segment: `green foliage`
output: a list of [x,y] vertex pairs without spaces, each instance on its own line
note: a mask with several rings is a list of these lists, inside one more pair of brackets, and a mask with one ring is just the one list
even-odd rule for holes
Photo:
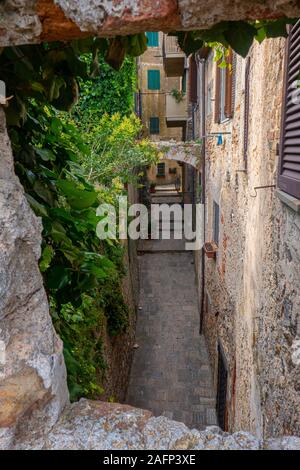
[[174,89],[171,90],[171,94],[177,103],[180,103],[184,98],[185,93],[184,92],[174,88]]
[[95,397],[102,392],[97,375],[105,367],[102,355],[101,326],[106,318],[108,333],[116,335],[123,331],[128,323],[128,309],[124,302],[121,287],[123,249],[117,244],[101,242],[96,235],[96,226],[100,218],[95,215],[96,208],[100,202],[107,201],[108,193],[98,190],[84,178],[84,172],[79,163],[90,151],[76,127],[59,119],[59,113],[49,106],[32,103],[28,110],[28,114],[21,129],[10,128],[17,172],[25,189],[27,197],[33,209],[43,220],[43,240],[40,267],[44,276],[45,286],[51,301],[54,324],[64,343],[64,351],[68,372],[68,381],[72,400],[80,396]]
[[82,161],[82,166],[88,181],[108,185],[117,178],[124,183],[127,182],[136,183],[140,174],[135,172],[134,173],[133,169],[144,167],[156,162],[158,157],[158,150],[147,140],[136,140],[141,130],[141,122],[133,113],[129,116],[122,116],[118,113],[111,116],[105,114],[100,121],[91,126],[89,132],[85,135],[91,151]]
[[[6,110],[7,119],[15,160],[16,171],[24,187],[27,199],[35,213],[43,219],[43,237],[40,267],[49,299],[55,327],[64,342],[64,352],[68,373],[68,382],[72,401],[80,396],[95,397],[103,392],[100,385],[105,363],[103,359],[102,342],[103,328],[107,329],[110,335],[118,335],[127,328],[129,312],[122,295],[123,259],[123,248],[115,241],[99,241],[96,235],[96,227],[101,218],[96,216],[97,205],[102,202],[114,203],[121,187],[111,181],[112,176],[118,179],[133,170],[131,164],[147,160],[142,154],[148,150],[146,144],[135,142],[140,124],[130,115],[135,69],[133,61],[126,60],[119,77],[114,72],[114,81],[102,57],[97,62],[97,51],[103,46],[102,53],[107,53],[109,41],[93,39],[66,44],[56,44],[4,49],[0,56],[0,78],[6,82],[8,94],[13,96]],[[87,119],[79,126],[66,112],[78,99],[78,91],[81,86],[83,95],[93,88],[94,81],[90,77],[97,72],[98,64],[105,69],[99,83],[98,78],[97,100],[101,110],[101,97],[113,80],[120,105],[126,102],[126,119],[119,116],[95,116],[95,97],[91,100],[86,99],[81,109],[81,116]],[[86,178],[86,167],[92,160],[102,172],[95,178]],[[123,150],[128,155],[123,166],[119,155],[119,173],[113,163],[114,154]],[[106,95],[102,107],[113,112],[114,108],[109,108],[110,96]],[[85,128],[89,115],[93,121],[93,127]],[[97,153],[92,146],[94,137],[97,137]],[[107,155],[105,149],[111,146],[115,149]],[[90,51],[93,59],[87,58]]]
[[[106,113],[110,115],[117,113],[124,115],[130,115],[133,109],[134,101],[134,93],[136,89],[136,80],[137,74],[135,61],[131,58],[126,58],[122,67],[119,72],[114,71],[105,61],[103,57],[99,57],[98,62],[99,66],[99,70],[96,76],[89,76],[89,79],[79,79],[80,93],[80,101],[75,107],[72,114],[75,122],[83,131],[88,131],[96,125]],[[92,65],[92,59],[91,55],[85,55],[84,59],[90,68]]]
[[71,401],[83,396],[88,397],[95,398],[103,393],[103,389],[99,384],[103,372],[107,367],[103,357],[103,350],[102,333],[105,327],[105,318],[100,305],[98,305],[98,296],[94,294],[93,296],[84,294],[82,297],[82,303],[80,307],[75,307],[70,303],[63,305],[59,315],[57,313],[57,306],[52,299],[51,309],[54,325],[56,330],[60,335],[64,344],[64,355],[68,373],[68,383]]
[[285,18],[277,20],[251,21],[224,21],[217,24],[208,30],[190,31],[186,32],[170,33],[177,36],[180,47],[187,55],[197,52],[200,48],[212,45],[216,43],[220,44],[225,48],[231,47],[235,52],[243,57],[246,57],[255,38],[260,43],[266,38],[287,37],[287,25],[293,23],[298,20]]

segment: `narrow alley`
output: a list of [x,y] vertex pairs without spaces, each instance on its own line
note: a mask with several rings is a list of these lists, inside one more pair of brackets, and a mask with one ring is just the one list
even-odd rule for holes
[[[160,240],[145,240],[140,246],[140,307],[138,314],[136,337],[137,348],[134,355],[127,398],[128,404],[152,411],[155,416],[163,415],[171,419],[183,422],[192,428],[203,429],[207,426],[216,424],[215,400],[212,385],[212,380],[207,349],[204,336],[199,334],[199,313],[194,270],[193,253],[184,250],[184,240]],[[161,197],[161,202],[166,202],[167,197]],[[154,199],[160,198],[158,193]]]

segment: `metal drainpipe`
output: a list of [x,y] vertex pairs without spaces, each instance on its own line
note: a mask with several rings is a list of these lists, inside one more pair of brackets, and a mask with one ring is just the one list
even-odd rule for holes
[[[206,136],[206,76],[205,71],[206,59],[200,59],[201,73],[201,130],[202,136]],[[206,188],[206,166],[205,162],[206,156],[206,140],[204,137],[202,140],[202,147],[201,151],[202,161],[202,181],[201,202],[203,205],[203,218],[204,216],[203,225],[203,239],[205,243],[206,206],[205,194]],[[203,325],[205,302],[205,255],[204,250],[202,247],[201,260],[201,268],[202,272],[201,287],[201,299],[200,322],[200,334],[204,333],[203,332]]]

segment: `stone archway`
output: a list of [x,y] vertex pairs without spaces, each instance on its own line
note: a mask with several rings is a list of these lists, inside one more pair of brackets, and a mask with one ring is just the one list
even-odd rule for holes
[[156,144],[162,154],[164,159],[176,161],[190,165],[198,171],[201,167],[201,144],[192,142],[174,142],[176,141],[167,142],[161,141]]

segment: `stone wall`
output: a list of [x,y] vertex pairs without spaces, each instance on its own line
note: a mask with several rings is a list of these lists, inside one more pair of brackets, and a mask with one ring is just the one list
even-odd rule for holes
[[148,31],[169,31],[207,28],[223,20],[232,20],[267,18],[275,18],[286,16],[293,18],[300,16],[300,6],[297,0],[242,0],[157,0],[153,9],[153,0],[85,0],[3,0],[0,6],[0,47],[9,45],[35,43],[45,40],[66,40],[93,35],[110,36]]
[[89,401],[83,399],[67,408],[55,426],[47,433],[40,427],[38,443],[30,434],[23,437],[22,441],[14,440],[13,449],[74,450],[187,450],[191,451],[206,450],[300,450],[300,437],[286,437],[262,440],[246,432],[237,432],[231,435],[223,432],[216,426],[210,426],[204,431],[191,430],[182,423],[176,422],[164,417],[155,417],[148,411],[135,408],[125,405]]
[[[204,325],[217,387],[217,347],[220,342],[228,367],[227,412],[227,425],[229,430],[245,429],[261,436],[300,433],[299,366],[300,304],[300,215],[293,211],[280,201],[274,188],[254,190],[256,186],[276,185],[277,173],[277,146],[279,142],[283,81],[285,40],[269,40],[261,45],[254,45],[250,53],[250,105],[248,155],[248,168],[245,172],[243,143],[244,139],[244,121],[245,60],[237,58],[237,68],[234,118],[221,124],[215,124],[212,109],[207,118],[207,132],[231,132],[224,136],[222,145],[217,145],[217,138],[207,138],[207,191],[206,195],[207,211],[206,240],[213,240],[213,200],[220,205],[220,240],[216,260],[206,260],[206,291]],[[211,56],[206,64],[207,86],[214,90],[216,65]]]
[[62,351],[62,343],[55,333],[50,316],[47,299],[38,265],[41,242],[41,222],[32,212],[25,198],[23,189],[14,172],[13,159],[9,140],[7,134],[3,109],[0,106],[0,153],[1,159],[0,176],[0,337],[2,348],[0,370],[0,446],[9,446],[10,440],[24,422],[34,436],[34,431],[31,427],[31,421],[37,423],[41,420],[46,429],[54,424],[68,400],[65,366]]

